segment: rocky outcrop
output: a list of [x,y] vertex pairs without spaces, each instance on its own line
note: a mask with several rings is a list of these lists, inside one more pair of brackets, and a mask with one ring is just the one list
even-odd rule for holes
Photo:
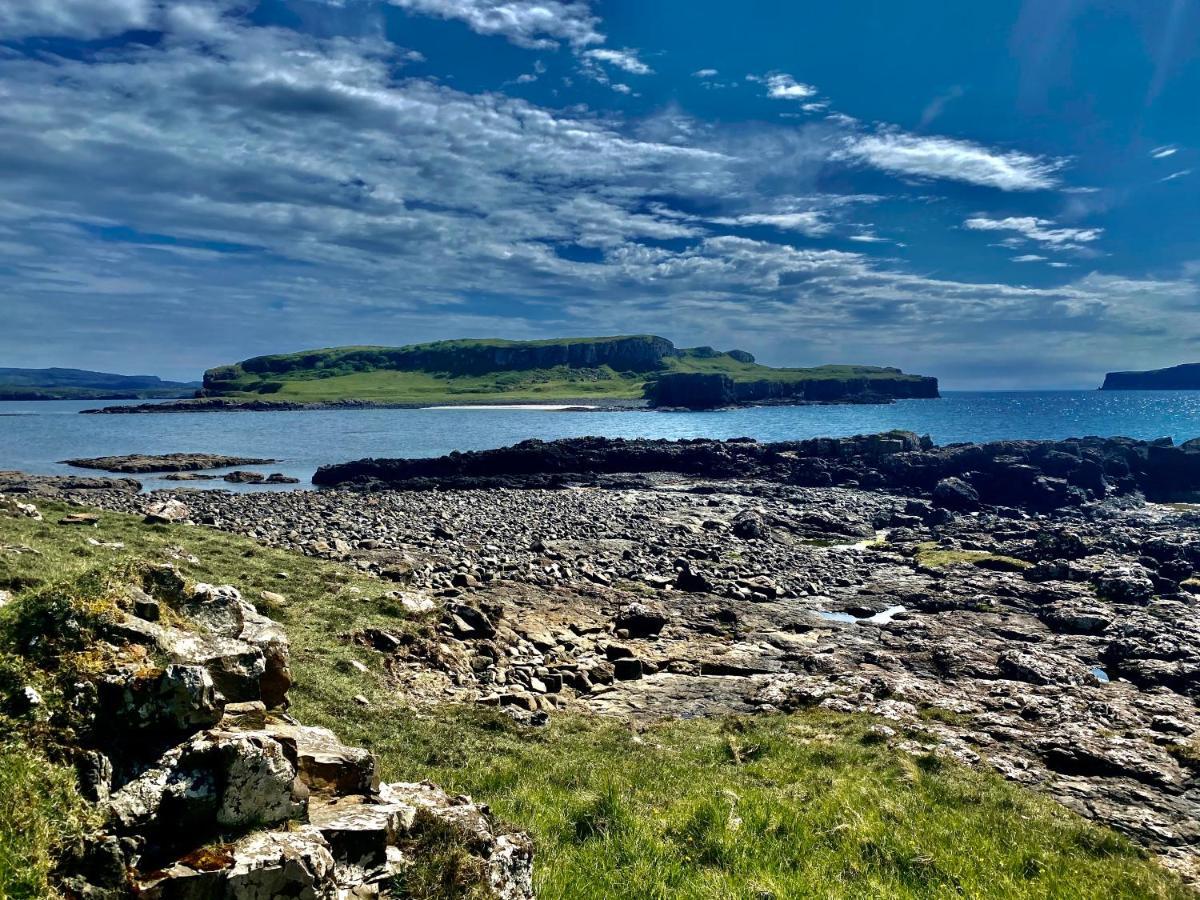
[[800,486],[844,485],[882,488],[919,494],[956,510],[975,503],[1032,510],[1058,509],[1112,496],[1140,493],[1157,500],[1186,499],[1200,492],[1200,445],[1175,446],[1169,439],[1150,442],[1121,438],[1085,438],[1060,441],[1008,441],[938,447],[910,432],[893,432],[877,435],[761,444],[751,439],[670,441],[584,438],[547,442],[534,440],[495,450],[453,454],[433,459],[369,459],[319,468],[312,479],[316,485],[403,489],[439,487],[547,487],[611,476],[670,473],[719,479],[752,478]]
[[136,474],[167,472],[185,472],[248,465],[274,464],[274,459],[257,458],[200,453],[172,453],[160,455],[149,455],[139,454],[63,460],[63,463],[80,468],[97,469],[110,472]]
[[1200,363],[1192,363],[1157,370],[1139,371],[1115,372],[1107,373],[1100,390],[1112,391],[1121,390],[1200,390]]
[[[432,784],[380,784],[375,759],[368,751],[343,745],[330,730],[301,724],[284,712],[290,680],[287,637],[279,625],[256,611],[233,587],[188,583],[170,566],[142,566],[104,616],[96,658],[109,660],[108,666],[64,687],[74,742],[62,750],[76,758],[82,792],[101,806],[105,824],[85,854],[65,862],[60,881],[68,896],[264,900],[277,897],[354,898],[384,896],[403,887],[412,863],[448,840],[468,855],[479,889],[504,900],[532,900],[532,844],[526,836],[502,828],[485,808],[464,797],[451,797]],[[10,711],[19,705],[0,696]]]
[[32,475],[14,471],[0,471],[0,492],[14,494],[38,495],[52,497],[82,492],[97,491],[135,494],[141,491],[142,486],[139,481],[128,478],[117,479],[98,477]]
[[817,378],[793,381],[773,380],[736,380],[725,374],[674,373],[661,376],[647,389],[648,398],[655,407],[665,408],[709,409],[740,405],[779,403],[887,403],[897,399],[923,399],[939,397],[937,378],[922,376],[908,376],[893,368],[890,376],[851,378]]

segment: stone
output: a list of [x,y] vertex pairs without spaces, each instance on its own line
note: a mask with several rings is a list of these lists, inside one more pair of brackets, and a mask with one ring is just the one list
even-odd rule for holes
[[642,678],[643,674],[643,664],[642,660],[631,657],[624,657],[612,661],[614,676],[617,680],[623,681],[636,680]]
[[186,521],[190,516],[190,509],[183,503],[173,498],[154,502],[147,506],[144,521],[148,524],[172,524]]
[[37,521],[43,521],[43,516],[34,504],[22,502],[0,493],[0,513],[11,517],[28,518]]
[[614,629],[627,631],[629,636],[635,638],[642,638],[658,635],[668,622],[667,617],[661,609],[641,602],[634,602],[623,607],[618,613],[614,621]]
[[232,483],[249,484],[260,484],[265,482],[266,478],[262,473],[245,470],[237,470],[224,474],[222,477],[224,481]]
[[286,897],[295,900],[325,900],[333,897],[336,890],[335,865],[328,843],[316,827],[303,825],[288,831],[257,832],[241,838],[234,844],[186,856],[168,867],[152,873],[138,884],[138,896],[147,900],[202,900],[226,898],[230,900],[273,900]]
[[975,489],[960,478],[952,477],[943,479],[935,485],[933,493],[933,502],[938,506],[952,511],[965,512],[979,509],[980,501],[978,493]]
[[167,751],[154,766],[114,793],[106,803],[112,823],[121,834],[140,833],[151,836],[158,853],[169,853],[172,849],[203,841],[206,834],[213,834],[221,827],[239,827],[252,824],[268,825],[286,821],[302,809],[292,792],[297,772],[282,744],[266,732],[229,732],[208,731]]
[[77,513],[75,514],[67,514],[58,520],[59,525],[95,526],[99,524],[100,520],[100,516],[93,514]]
[[299,778],[313,794],[341,795],[374,793],[379,784],[375,758],[368,751],[343,745],[332,731],[316,726],[293,725],[280,722],[270,722],[267,730],[274,738],[288,748],[295,759]]

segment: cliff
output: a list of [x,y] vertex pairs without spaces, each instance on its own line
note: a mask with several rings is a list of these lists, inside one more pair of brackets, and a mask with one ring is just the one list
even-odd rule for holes
[[888,402],[898,399],[938,398],[938,379],[925,376],[908,376],[895,369],[873,370],[862,366],[863,374],[850,377],[816,377],[792,381],[762,379],[750,381],[738,381],[725,374],[683,373],[664,375],[648,388],[648,397],[655,406],[703,409],[759,403],[836,402]]
[[1104,382],[1100,389],[1109,391],[1122,390],[1200,390],[1200,363],[1192,363],[1162,369],[1143,371],[1111,372],[1106,374]]

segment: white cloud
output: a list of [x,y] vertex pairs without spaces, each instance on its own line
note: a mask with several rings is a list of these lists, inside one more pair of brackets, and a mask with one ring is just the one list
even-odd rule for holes
[[833,227],[825,219],[822,212],[814,210],[796,212],[744,214],[739,216],[715,218],[710,220],[715,224],[739,226],[769,226],[786,231],[795,231],[810,236],[820,236],[829,233]]
[[1172,145],[1166,145],[1151,149],[1150,156],[1155,159],[1163,159],[1174,155],[1178,152],[1178,148]]
[[768,89],[768,96],[775,99],[798,100],[805,100],[817,94],[817,89],[811,85],[797,82],[792,76],[785,73],[776,73],[766,77],[764,81]]
[[926,137],[896,132],[884,132],[876,134],[854,137],[849,141],[844,154],[846,158],[858,160],[885,171],[903,175],[953,180],[1010,191],[1028,191],[1046,189],[1056,185],[1055,173],[1065,165],[1064,161],[1013,151],[998,151],[966,141],[940,137]]
[[620,50],[605,48],[585,50],[582,55],[588,59],[606,63],[629,73],[637,75],[645,75],[652,74],[653,70],[639,59],[635,50],[628,49]]
[[[826,120],[796,127],[731,128],[673,113],[632,121],[579,108],[550,109],[497,93],[471,93],[395,73],[396,48],[378,39],[320,39],[223,14],[201,36],[197,20],[153,43],[113,47],[88,58],[0,55],[0,307],[0,356],[46,365],[67,360],[115,369],[134,352],[147,368],[181,376],[222,361],[320,343],[397,343],[467,334],[525,337],[647,330],[687,343],[745,346],[780,364],[849,361],[895,364],[962,382],[992,368],[1042,379],[1046,370],[1092,373],[1098,358],[1134,368],[1151,356],[1195,346],[1197,290],[1193,279],[1116,279],[1090,275],[1047,289],[916,275],[896,259],[790,244],[797,234],[855,231],[866,252],[871,225],[839,216],[845,205],[878,199],[809,195],[856,124]],[[1063,229],[1036,219],[1004,233],[1024,240]],[[762,241],[727,233],[744,225],[771,228]],[[530,40],[571,38],[524,30]],[[723,222],[684,211],[717,210]]]
[[692,76],[698,78],[705,79],[713,77],[719,74],[719,70],[712,68],[702,68],[692,73]]
[[592,13],[588,2],[569,2],[565,0],[387,0],[390,4],[421,14],[462,21],[479,34],[500,35],[520,46],[534,48],[551,47],[563,40],[576,48],[604,42],[604,37],[598,30],[600,19]]
[[31,37],[61,37],[90,40],[116,36],[132,30],[163,30],[170,25],[180,28],[189,24],[196,26],[207,25],[232,4],[226,0],[191,0],[185,3],[173,3],[168,0],[0,0],[0,39],[21,39]]
[[1185,169],[1173,173],[1159,180],[1162,182],[1167,182],[1188,176],[1193,172],[1189,169]]
[[1012,258],[1012,261],[1022,263],[1045,261],[1048,258],[1037,254],[1024,254]]
[[[1104,232],[1102,228],[1086,228],[1056,227],[1053,221],[1032,217],[1008,217],[1001,219],[994,219],[983,216],[976,216],[967,219],[963,224],[967,229],[981,231],[1015,232],[1022,239],[1036,242],[1050,249],[1080,249],[1082,245],[1098,240]],[[1009,237],[1003,242],[1013,246],[1014,239]]]
[[621,83],[614,83],[611,87],[615,92],[627,95],[632,94],[632,89],[629,85]]

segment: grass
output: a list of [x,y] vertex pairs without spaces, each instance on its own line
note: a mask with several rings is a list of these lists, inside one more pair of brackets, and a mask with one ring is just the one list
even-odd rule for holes
[[96,812],[84,802],[75,789],[74,770],[52,763],[42,755],[17,741],[9,738],[0,743],[0,851],[0,898],[28,898],[52,896],[50,878],[56,862],[61,856],[78,848],[96,824]]
[[[824,366],[812,368],[776,369],[707,350],[682,350],[680,356],[666,357],[657,369],[618,372],[606,365],[590,368],[557,367],[487,371],[491,364],[481,360],[477,351],[518,347],[550,347],[582,342],[601,344],[632,340],[656,340],[650,335],[518,342],[486,339],[447,341],[401,348],[373,347],[340,347],[257,358],[211,370],[206,376],[216,395],[240,398],[268,396],[278,400],[316,402],[350,399],[392,403],[537,402],[591,399],[617,401],[642,399],[647,384],[661,374],[677,372],[725,374],[737,381],[779,381],[789,383],[824,379],[913,380],[897,370],[868,366]],[[414,365],[417,353],[443,361],[444,368],[463,367],[462,371],[435,371]]]
[[[73,591],[84,594],[133,559],[161,560],[180,546],[199,561],[178,563],[189,579],[233,583],[289,629],[295,679],[292,713],[305,722],[332,727],[347,741],[378,753],[385,779],[434,779],[450,791],[470,793],[534,836],[537,847],[535,878],[541,898],[631,898],[952,897],[1076,897],[1127,898],[1187,896],[1178,882],[1128,841],[994,775],[931,757],[913,758],[875,739],[868,720],[814,710],[796,715],[680,721],[639,728],[593,717],[559,715],[543,730],[523,729],[493,710],[457,707],[411,708],[393,690],[379,654],[346,641],[346,633],[369,624],[418,633],[422,624],[404,618],[384,583],[344,567],[256,545],[247,539],[203,528],[143,525],[136,517],[103,512],[99,528],[74,529],[50,524],[67,508],[40,502],[48,523],[0,518],[0,545],[28,545],[41,555],[0,552],[0,585],[18,593],[3,620],[33,598]],[[11,884],[32,885],[0,896],[41,896],[55,853],[78,836],[79,809],[66,774],[25,748],[0,756],[0,796],[19,800],[0,805],[0,851]],[[403,887],[414,897],[451,897],[470,873],[453,847],[429,847],[444,861]],[[285,603],[265,605],[260,598],[264,589],[285,594]],[[126,544],[116,551],[88,544],[87,537]],[[0,621],[0,640],[15,648],[11,630]],[[371,701],[366,711],[349,700],[360,692]],[[30,784],[49,784],[44,796],[30,797]],[[369,665],[364,675],[346,664],[352,657]]]

